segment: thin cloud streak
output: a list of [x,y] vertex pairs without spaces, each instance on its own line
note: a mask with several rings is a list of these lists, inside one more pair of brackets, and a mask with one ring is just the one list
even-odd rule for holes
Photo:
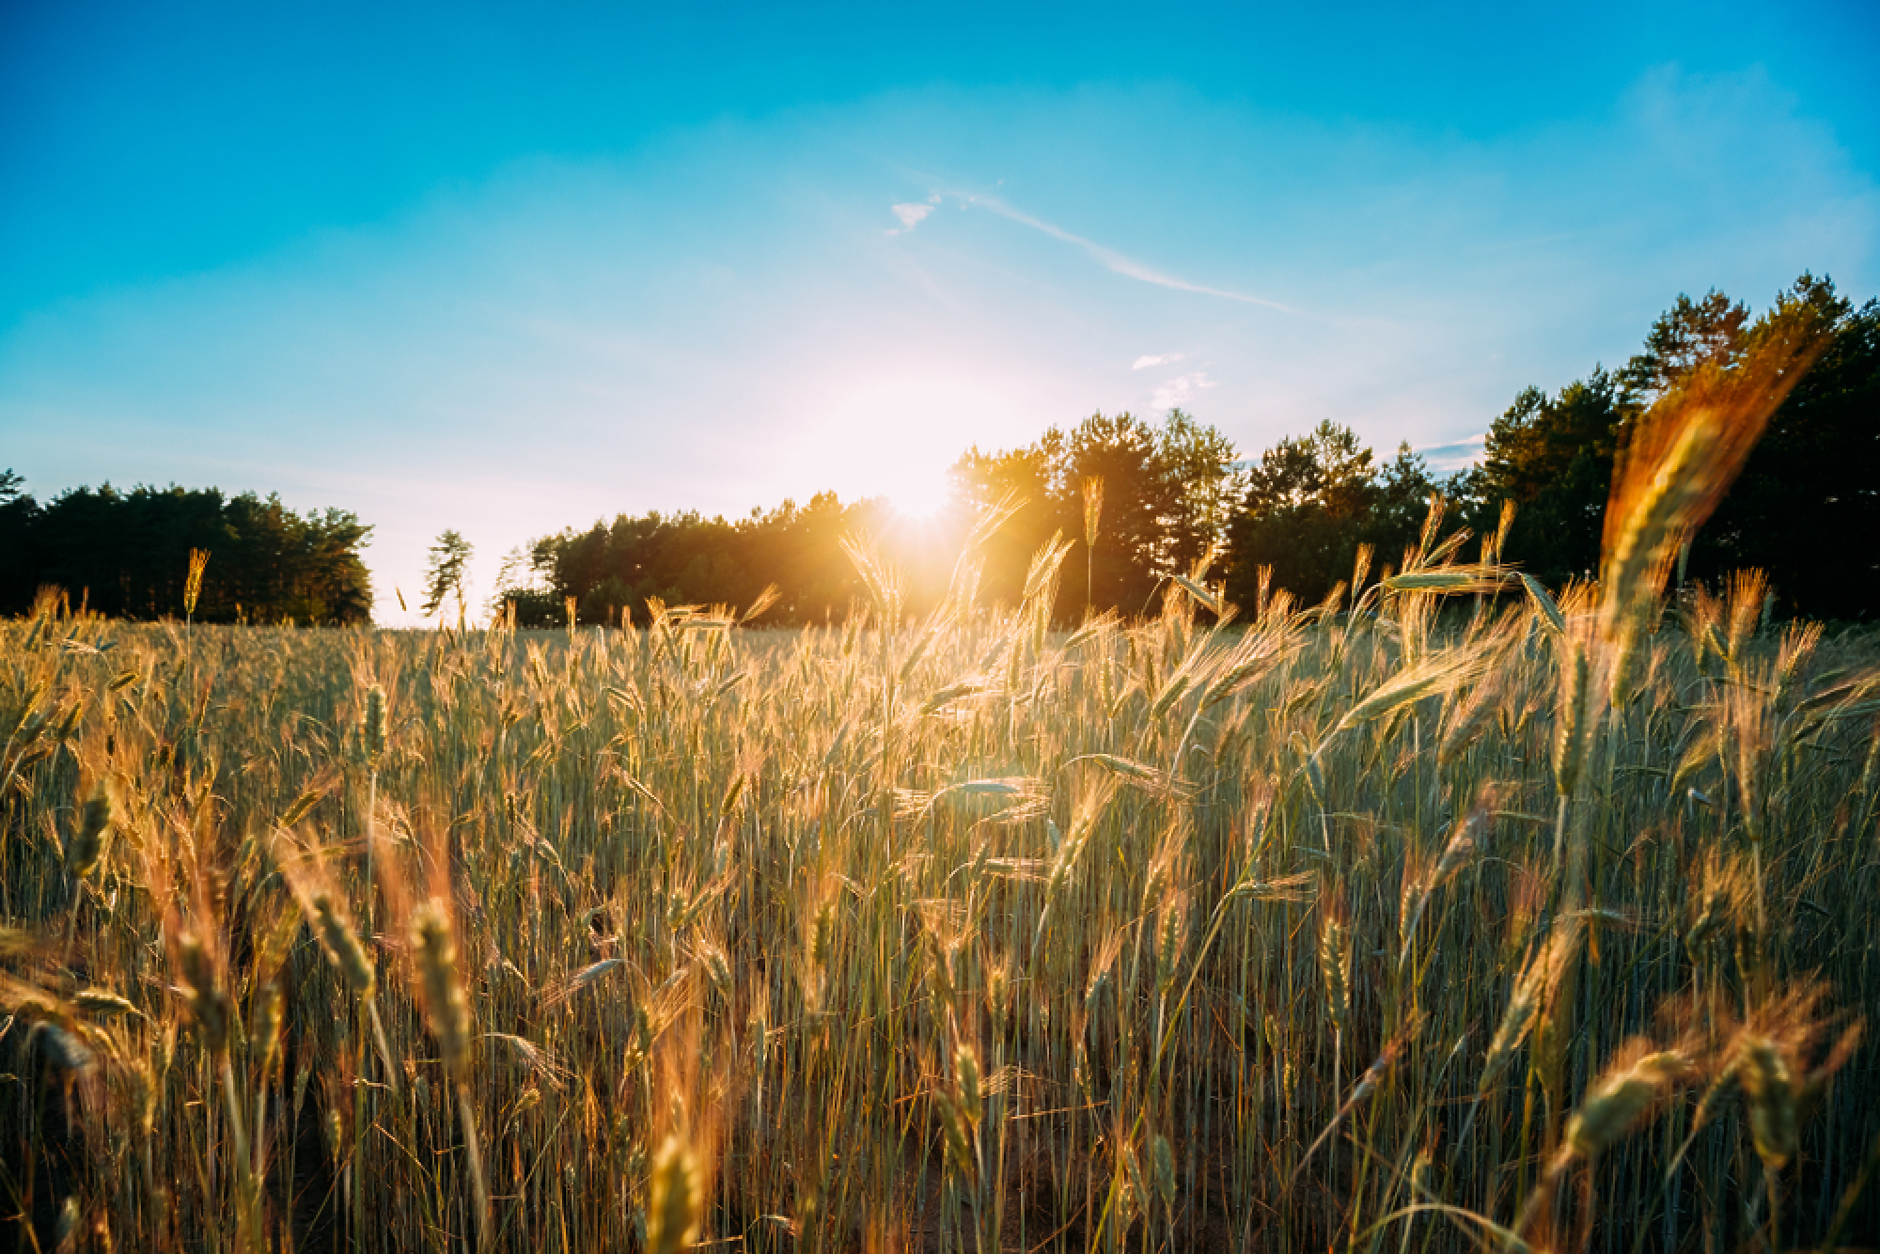
[[994,197],[975,196],[967,198],[968,203],[979,205],[1001,216],[1083,249],[1094,260],[1114,273],[1158,286],[1244,303],[1298,316],[1302,312],[1284,304],[1261,297],[1192,283],[1164,274],[1113,250],[1024,213]]

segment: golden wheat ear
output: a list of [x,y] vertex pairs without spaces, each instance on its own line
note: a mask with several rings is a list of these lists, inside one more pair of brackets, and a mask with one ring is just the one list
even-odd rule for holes
[[1658,593],[1678,547],[1708,518],[1739,473],[1775,411],[1830,340],[1829,328],[1812,309],[1800,307],[1779,314],[1755,334],[1743,356],[1731,363],[1711,362],[1696,368],[1656,402],[1633,429],[1620,454],[1605,519],[1602,552],[1601,634],[1610,641],[1628,634],[1633,616]]
[[187,574],[185,588],[185,610],[187,615],[193,616],[198,602],[210,553],[206,550],[192,548],[189,553]]

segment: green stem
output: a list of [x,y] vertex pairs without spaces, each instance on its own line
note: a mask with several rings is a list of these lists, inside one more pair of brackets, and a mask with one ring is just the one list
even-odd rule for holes
[[263,1251],[265,1247],[260,1229],[255,1173],[251,1169],[249,1144],[243,1128],[241,1105],[236,1088],[231,1060],[224,1054],[220,1064],[227,1115],[234,1147],[233,1158],[236,1164],[241,1226],[247,1247],[254,1251]]
[[466,1144],[478,1217],[477,1245],[479,1249],[487,1248],[490,1238],[490,1199],[484,1172],[479,1140],[467,1085],[459,1082],[457,1089],[459,1113]]

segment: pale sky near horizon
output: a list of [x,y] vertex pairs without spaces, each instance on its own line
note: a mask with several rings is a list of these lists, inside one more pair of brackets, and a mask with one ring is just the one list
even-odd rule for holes
[[1619,6],[1536,13],[1490,5],[1421,17],[1391,7],[1314,20],[1285,8],[953,7],[946,10],[576,7],[550,19],[447,5],[262,14],[227,5],[21,4],[0,8],[0,456],[38,497],[106,481],[278,492],[293,508],[350,508],[377,529],[368,551],[380,622],[400,622],[393,587],[414,603],[428,543],[451,527],[477,545],[473,595],[486,596],[502,553],[536,535],[647,509],[738,515],[827,489],[926,508],[967,446],[1012,447],[1100,410],[1157,417],[1177,405],[1232,437],[1245,457],[1330,417],[1386,453],[1401,440],[1450,460],[1530,383],[1551,389],[1626,358],[1676,295],[1719,288],[1759,309],[1805,269],[1861,302],[1880,291],[1880,10],[1869,4]]

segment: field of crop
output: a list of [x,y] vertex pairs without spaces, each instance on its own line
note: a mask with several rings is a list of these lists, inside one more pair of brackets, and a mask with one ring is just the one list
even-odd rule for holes
[[918,621],[901,614],[892,573],[857,553],[872,599],[846,627],[769,633],[722,613],[671,609],[644,631],[406,633],[130,626],[60,613],[0,624],[0,1192],[20,1247],[158,1250],[822,1250],[1740,1250],[1870,1245],[1880,1228],[1878,1060],[1858,1028],[1880,1008],[1874,903],[1880,900],[1880,660],[1869,644],[1766,622],[1757,580],[1617,620],[1590,588],[1548,592],[1428,539],[1418,562],[1359,601],[1302,612],[1277,593],[1222,628],[1206,586],[1185,584],[1158,620],[1049,629],[1055,565],[1041,558],[1025,605],[995,612],[960,596]]

